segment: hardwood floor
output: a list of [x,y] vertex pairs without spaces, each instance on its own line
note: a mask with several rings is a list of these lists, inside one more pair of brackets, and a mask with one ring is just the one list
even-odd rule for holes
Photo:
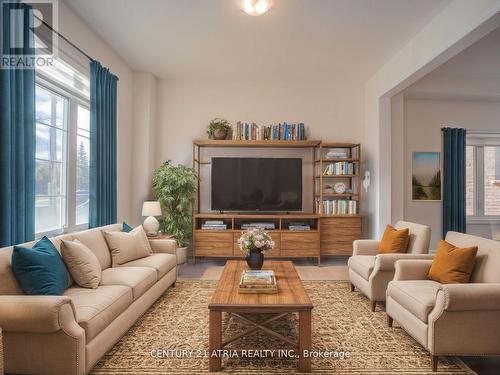
[[[302,280],[323,280],[342,281],[348,279],[347,262],[347,258],[343,257],[331,258],[322,260],[321,266],[317,266],[316,260],[310,260],[306,259],[294,260],[293,262],[299,275]],[[219,280],[225,264],[225,260],[211,259],[204,259],[198,262],[194,266],[190,263],[182,264],[179,268],[178,278],[184,279]]]
[[[347,257],[339,257],[337,258],[331,258],[322,260],[322,265],[318,267],[315,260],[310,260],[306,259],[300,260],[295,260],[294,264],[299,275],[302,280],[321,280],[344,281],[348,281]],[[180,265],[178,278],[185,279],[218,280],[222,273],[225,262],[224,260],[218,260],[204,259],[197,261],[195,267],[189,263]],[[500,373],[500,356],[498,357],[459,357],[474,371],[480,375],[496,375]]]
[[500,356],[495,357],[460,357],[464,363],[468,366],[479,375],[498,375],[500,372]]

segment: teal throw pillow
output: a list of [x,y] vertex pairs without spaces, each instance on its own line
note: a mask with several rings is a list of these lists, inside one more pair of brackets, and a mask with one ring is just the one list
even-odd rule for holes
[[63,261],[61,256],[53,244],[48,238],[44,236],[31,249],[16,245],[14,247],[11,259],[11,264],[13,272],[24,292],[29,295],[62,295],[68,285],[68,272]]
[[122,227],[122,231],[125,232],[129,232],[133,230],[133,228],[125,222],[123,222]]

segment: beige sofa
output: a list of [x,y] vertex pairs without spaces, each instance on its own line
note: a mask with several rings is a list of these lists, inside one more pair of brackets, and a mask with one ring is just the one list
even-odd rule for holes
[[478,246],[478,252],[470,283],[464,284],[441,284],[427,278],[432,260],[401,260],[396,263],[396,272],[394,280],[390,282],[387,290],[386,307],[389,327],[395,319],[411,336],[430,352],[433,371],[437,370],[438,355],[500,355],[500,242],[450,231],[445,240],[458,247]]
[[101,230],[116,231],[121,230],[121,223],[56,237],[52,241],[59,250],[61,239],[77,239],[91,249],[99,260],[102,270],[102,279],[98,289],[86,289],[73,284],[65,292],[63,296],[29,296],[24,294],[12,272],[10,264],[12,247],[0,249],[0,326],[3,332],[5,372],[25,374],[87,374],[99,360],[127,331],[133,324],[170,286],[175,285],[177,271],[175,254],[176,246],[174,240],[154,241],[152,255],[112,268],[110,252]]
[[432,259],[433,255],[428,254],[431,233],[431,229],[429,226],[403,221],[398,221],[395,226],[396,229],[400,229],[409,228],[409,234],[410,238],[408,246],[407,253],[387,254],[377,254],[380,241],[376,240],[357,240],[353,242],[353,254],[348,261],[349,277],[352,292],[356,288],[362,293],[370,299],[371,303],[371,308],[374,312],[377,304],[375,303],[385,301],[386,289],[389,282],[393,279],[395,271],[395,262],[400,259]]

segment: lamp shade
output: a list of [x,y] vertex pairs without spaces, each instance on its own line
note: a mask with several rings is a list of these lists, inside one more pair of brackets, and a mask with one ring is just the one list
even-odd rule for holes
[[147,201],[143,203],[142,214],[142,216],[161,216],[162,214],[160,203],[157,201]]

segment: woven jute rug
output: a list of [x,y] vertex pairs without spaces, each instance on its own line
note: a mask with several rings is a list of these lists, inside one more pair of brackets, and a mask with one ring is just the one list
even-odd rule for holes
[[[378,307],[375,313],[370,312],[369,301],[357,292],[350,292],[347,282],[317,281],[305,281],[304,285],[314,305],[312,342],[315,353],[330,353],[330,358],[312,358],[312,373],[346,374],[431,374],[429,354],[396,324],[394,328],[387,327],[385,312]],[[170,288],[105,356],[94,368],[93,374],[196,374],[208,372],[208,317],[208,304],[216,286],[216,281],[178,281],[175,288]],[[257,332],[232,344],[234,349],[275,350],[274,354],[263,352],[249,351],[245,356],[229,353],[223,360],[223,371],[235,374],[292,373],[297,372],[297,360],[277,354],[279,349],[286,353],[287,345],[263,333]],[[438,374],[475,374],[456,357],[446,357],[439,360]],[[297,339],[297,316],[291,315],[275,323],[272,328],[293,339]],[[248,326],[233,317],[223,314],[224,338],[231,337]],[[260,357],[249,358],[250,353]],[[258,320],[262,317],[254,316],[252,320]]]

